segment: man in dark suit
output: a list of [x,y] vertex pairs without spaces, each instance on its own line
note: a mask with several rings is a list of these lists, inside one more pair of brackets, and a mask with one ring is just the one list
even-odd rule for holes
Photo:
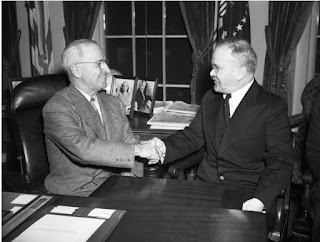
[[313,218],[312,237],[312,241],[317,242],[315,241],[320,241],[320,93],[316,98],[313,104],[307,141],[306,148],[306,158],[310,168],[314,176],[315,176],[316,182],[312,189],[311,198],[313,206]]
[[203,97],[200,110],[190,126],[163,140],[153,138],[151,145],[156,145],[165,155],[165,164],[192,153],[204,147],[205,153],[197,171],[197,179],[207,182],[231,184],[235,183],[242,184],[245,188],[247,196],[242,208],[244,210],[257,211],[270,210],[276,198],[289,183],[294,162],[287,106],[285,100],[267,91],[257,84],[254,78],[257,61],[257,56],[250,44],[243,40],[229,39],[217,43],[211,62],[212,68],[210,75],[214,83],[214,90],[209,90]]
[[107,85],[107,80],[110,70],[105,61],[105,56],[99,45],[94,41],[86,39],[79,39],[69,44],[62,54],[62,64],[70,80],[70,85],[57,93],[47,102],[43,109],[44,129],[50,172],[45,181],[45,186],[49,192],[68,195],[88,196],[112,174],[143,176],[143,164],[135,161],[135,156],[151,159],[150,162],[157,161],[159,156],[156,149],[146,144],[139,144],[133,135],[126,116],[125,107],[119,98],[101,92]]

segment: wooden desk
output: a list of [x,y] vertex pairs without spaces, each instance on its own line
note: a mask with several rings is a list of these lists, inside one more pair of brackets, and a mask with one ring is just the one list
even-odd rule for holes
[[238,187],[224,185],[185,181],[148,178],[139,178],[112,176],[94,192],[90,197],[97,197],[105,199],[106,204],[109,208],[113,208],[126,210],[126,214],[112,233],[109,241],[267,241],[266,222],[265,214],[260,213],[240,211],[244,196],[240,186]]
[[133,132],[135,135],[139,135],[142,140],[148,140],[154,137],[157,137],[161,139],[166,137],[176,132],[176,130],[155,129],[150,129],[150,125],[147,125],[147,121],[151,118],[147,115],[138,113],[135,113],[132,119],[128,119]]
[[112,176],[104,184],[89,197],[63,196],[56,196],[45,206],[35,213],[6,237],[4,241],[9,241],[27,228],[49,207],[60,205],[91,208],[100,208],[126,210],[125,214],[106,241],[137,241],[141,242],[158,241],[236,241],[267,241],[265,215],[261,213],[247,212],[236,209],[241,207],[243,194],[240,187],[223,186],[199,182],[146,178],[139,178]]

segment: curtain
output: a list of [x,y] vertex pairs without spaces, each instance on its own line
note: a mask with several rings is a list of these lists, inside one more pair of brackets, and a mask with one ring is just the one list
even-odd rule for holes
[[183,17],[187,32],[193,51],[193,70],[191,84],[191,103],[199,105],[204,94],[212,85],[209,73],[210,71],[210,65],[213,46],[214,42],[215,26],[215,9],[217,9],[215,2],[206,1],[193,2],[179,2],[180,9]]
[[102,2],[100,1],[85,1],[87,2],[81,1],[82,2],[77,1],[71,2],[73,1],[63,1],[63,7],[65,22],[65,26],[63,29],[64,34],[66,43],[66,46],[73,41],[77,39],[91,39],[94,31],[99,14]]
[[9,95],[9,78],[21,77],[21,68],[19,56],[19,45],[21,33],[21,30],[18,30],[17,21],[16,7],[16,3],[12,1],[13,2],[7,1],[2,1],[2,20],[6,20],[6,24],[2,24],[2,56],[2,100],[6,100]]
[[313,2],[275,2],[269,1],[269,24],[265,28],[267,48],[265,63],[263,85],[266,89],[284,98],[288,103],[289,109],[289,113],[291,113],[291,107],[292,99],[291,88],[294,69],[294,63],[291,63],[292,56],[294,56],[296,47],[301,37],[310,16],[312,10]]
[[32,76],[36,76],[53,73],[53,61],[52,38],[51,27],[49,13],[49,1],[27,1],[26,4],[28,12],[29,22],[30,48],[31,56]]
[[183,17],[187,32],[193,51],[193,70],[191,84],[191,103],[196,104],[200,104],[203,96],[208,89],[212,88],[213,83],[210,77],[211,63],[212,52],[216,42],[225,38],[242,38],[248,40],[250,43],[250,27],[249,6],[247,1],[243,2],[217,1],[194,1],[190,2],[179,2],[181,12]]

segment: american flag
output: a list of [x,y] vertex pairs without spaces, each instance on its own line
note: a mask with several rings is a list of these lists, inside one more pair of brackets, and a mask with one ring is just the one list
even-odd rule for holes
[[219,1],[218,4],[217,35],[217,41],[226,38],[233,38],[244,39],[251,43],[250,27],[250,23],[249,6],[248,1]]
[[53,63],[52,40],[51,27],[50,23],[49,12],[49,1],[26,1],[29,16],[30,38],[32,66],[32,76],[36,76],[53,73]]

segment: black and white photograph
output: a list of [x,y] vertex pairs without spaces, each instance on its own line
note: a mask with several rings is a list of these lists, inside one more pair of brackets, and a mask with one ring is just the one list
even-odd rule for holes
[[111,87],[110,94],[117,97],[122,101],[125,106],[127,115],[130,115],[131,105],[132,107],[132,101],[134,90],[136,78],[130,78],[115,76],[113,76],[112,81]]
[[158,83],[158,79],[153,80],[139,79],[138,78],[137,87],[135,92],[134,103],[134,111],[148,114],[152,117],[155,100],[157,87]]

